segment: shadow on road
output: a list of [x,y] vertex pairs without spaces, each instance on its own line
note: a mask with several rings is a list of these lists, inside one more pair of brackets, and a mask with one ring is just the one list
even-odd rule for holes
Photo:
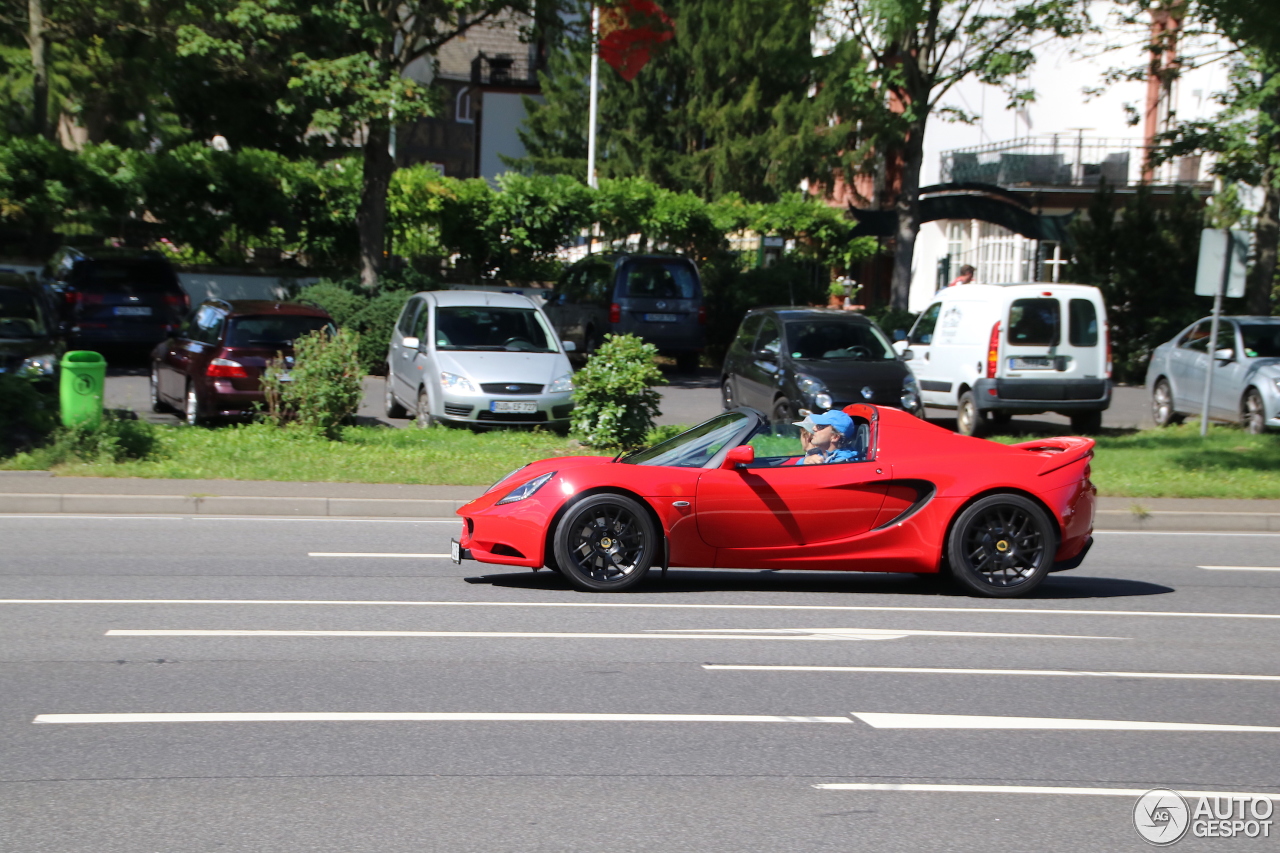
[[[846,593],[885,594],[964,598],[973,597],[945,577],[922,577],[911,574],[733,570],[717,571],[672,569],[663,580],[655,570],[638,589],[650,593],[756,592],[795,593]],[[1132,597],[1173,593],[1174,588],[1146,582],[1122,579],[1052,575],[1030,594],[1018,600],[1076,600]],[[569,584],[557,573],[548,571],[483,575],[464,578],[467,583],[530,590],[571,590]]]

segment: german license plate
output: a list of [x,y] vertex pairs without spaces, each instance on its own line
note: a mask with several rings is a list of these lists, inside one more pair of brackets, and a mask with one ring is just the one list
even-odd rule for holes
[[451,542],[451,549],[450,556],[453,563],[460,564],[461,562],[461,549],[459,541],[454,538]]
[[114,314],[117,316],[150,316],[152,313],[152,308],[145,306],[119,306],[114,308]]
[[1009,360],[1009,367],[1013,370],[1044,369],[1053,369],[1055,365],[1052,358],[1045,356],[1025,356],[1021,357],[1011,357]]
[[643,318],[649,322],[663,322],[665,323],[676,322],[678,319],[677,315],[673,314],[646,313]]
[[538,412],[537,403],[529,401],[493,401],[490,405],[490,410],[495,413],[528,414],[532,414]]

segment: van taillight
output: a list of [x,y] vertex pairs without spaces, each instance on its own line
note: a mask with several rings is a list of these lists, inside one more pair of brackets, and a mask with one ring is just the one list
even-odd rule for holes
[[620,323],[622,318],[620,305],[616,303],[611,303],[609,311],[609,323]]
[[998,321],[993,327],[990,335],[986,366],[986,378],[991,379],[996,378],[999,360],[999,347],[1000,341],[1001,323]]
[[165,302],[168,306],[179,309],[183,311],[189,310],[190,306],[190,297],[184,292],[177,294],[170,293],[165,295]]
[[700,305],[698,309],[697,318],[697,322],[701,325],[706,325],[707,321],[706,306]]
[[1112,374],[1112,347],[1109,324],[1104,324],[1105,354],[1105,378],[1111,378]]

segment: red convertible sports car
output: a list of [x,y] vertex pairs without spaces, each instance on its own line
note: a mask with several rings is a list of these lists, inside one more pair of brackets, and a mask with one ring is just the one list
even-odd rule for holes
[[555,570],[582,591],[621,591],[640,582],[651,567],[694,567],[931,573],[947,572],[971,591],[984,596],[1011,597],[1029,593],[1050,572],[1078,567],[1090,547],[1096,492],[1089,478],[1094,441],[1077,437],[1046,438],[1010,446],[957,435],[896,409],[854,404],[842,410],[854,421],[848,435],[854,461],[804,465],[794,426],[772,427],[760,413],[747,407],[725,412],[657,446],[618,457],[564,457],[533,462],[503,478],[483,495],[457,510],[464,520],[461,539],[453,543],[453,559]]

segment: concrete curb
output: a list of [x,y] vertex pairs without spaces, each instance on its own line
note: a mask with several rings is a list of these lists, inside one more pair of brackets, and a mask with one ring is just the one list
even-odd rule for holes
[[[99,494],[0,493],[0,514],[96,514],[113,515],[132,514],[319,517],[450,518],[467,501],[455,499],[399,499],[387,498],[227,496]],[[1239,511],[1230,512],[1170,510],[1098,509],[1095,518],[1095,529],[1100,531],[1205,532],[1280,532],[1280,513]]]
[[467,501],[459,500],[293,497],[154,495],[0,493],[0,514],[131,514],[342,517],[448,518]]

